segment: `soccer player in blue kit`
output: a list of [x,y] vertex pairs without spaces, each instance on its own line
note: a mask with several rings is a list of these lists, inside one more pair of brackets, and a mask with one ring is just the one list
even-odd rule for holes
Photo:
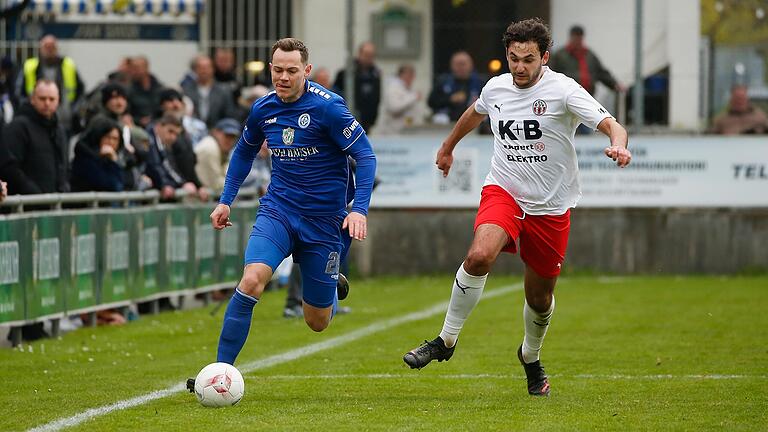
[[[261,198],[257,216],[246,248],[244,274],[227,306],[218,347],[217,361],[233,364],[245,342],[250,328],[252,312],[273,272],[284,258],[291,254],[300,265],[304,285],[303,292],[305,322],[317,333],[328,327],[340,297],[346,297],[348,287],[338,269],[353,239],[362,240],[367,236],[367,214],[375,175],[376,159],[364,130],[349,111],[341,97],[308,80],[312,67],[308,62],[308,49],[301,40],[285,37],[272,45],[270,69],[274,90],[254,103],[241,136],[234,150],[227,172],[225,184],[219,203],[210,216],[214,229],[221,230],[229,225],[230,207],[264,139],[272,153],[272,178],[266,194]],[[350,171],[348,155],[357,162],[356,180]],[[353,199],[350,213],[345,210]]]

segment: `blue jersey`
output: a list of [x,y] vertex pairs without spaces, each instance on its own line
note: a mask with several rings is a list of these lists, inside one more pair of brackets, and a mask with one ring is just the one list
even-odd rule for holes
[[[376,161],[371,146],[363,129],[349,111],[342,98],[317,84],[306,80],[305,91],[298,100],[291,103],[283,103],[273,91],[256,101],[253,105],[241,137],[233,152],[220,202],[230,206],[256,155],[265,138],[272,153],[272,177],[267,193],[261,200],[261,205],[287,209],[306,215],[334,215],[344,210],[354,197],[353,211],[367,215],[374,178]],[[348,155],[357,161],[356,180],[357,190],[353,181],[348,161]]]

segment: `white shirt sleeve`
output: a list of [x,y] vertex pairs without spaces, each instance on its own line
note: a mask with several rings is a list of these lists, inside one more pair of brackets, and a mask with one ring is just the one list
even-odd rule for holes
[[476,101],[475,102],[475,111],[480,114],[487,115],[488,113],[488,108],[484,96],[487,85],[481,90],[481,91],[480,95]]
[[609,112],[582,87],[578,86],[576,90],[571,93],[566,99],[566,105],[568,110],[580,119],[582,123],[594,130],[601,121],[606,118],[613,117]]

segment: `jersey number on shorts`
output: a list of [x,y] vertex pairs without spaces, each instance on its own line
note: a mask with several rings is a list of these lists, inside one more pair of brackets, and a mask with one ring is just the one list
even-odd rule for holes
[[325,273],[328,274],[338,274],[340,265],[339,252],[331,252],[328,257],[328,261],[327,261]]

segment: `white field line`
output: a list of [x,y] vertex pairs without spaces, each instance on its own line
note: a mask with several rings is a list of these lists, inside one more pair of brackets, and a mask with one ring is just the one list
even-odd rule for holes
[[[460,374],[438,375],[394,374],[320,374],[316,375],[268,375],[251,378],[258,381],[301,380],[369,379],[375,380],[398,379],[406,379],[410,380],[421,379],[462,380],[485,379],[525,379],[525,375],[501,374]],[[575,375],[559,374],[552,374],[551,378],[598,380],[728,380],[751,379],[768,379],[768,375],[738,375],[716,374],[699,374],[677,375],[668,374],[648,375],[608,374],[579,374]]]
[[[284,363],[325,350],[334,348],[384,330],[410,322],[421,320],[437,314],[445,313],[449,302],[445,301],[420,311],[377,322],[342,335],[282,353],[237,366],[239,370],[244,374],[257,370]],[[90,409],[70,417],[62,418],[46,424],[30,429],[30,432],[57,431],[66,428],[75,426],[85,421],[120,410],[137,406],[187,390],[183,383],[160,390],[108,405]],[[522,282],[513,285],[486,291],[481,298],[481,300],[498,297],[522,289]]]

